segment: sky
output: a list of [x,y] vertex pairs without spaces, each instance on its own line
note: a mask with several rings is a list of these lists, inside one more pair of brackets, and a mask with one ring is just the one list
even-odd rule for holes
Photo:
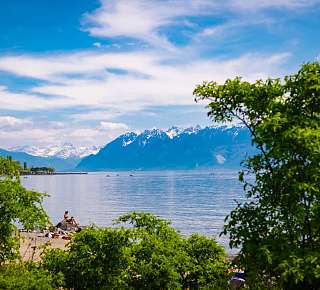
[[165,129],[174,126],[185,127],[199,125],[204,126],[212,124],[206,115],[205,103],[195,103],[192,93],[196,85],[206,80],[221,83],[238,75],[249,81],[260,79],[282,77],[298,70],[301,64],[319,59],[320,55],[320,0],[113,0],[0,0],[0,148],[9,148],[17,146],[59,144],[70,142],[77,146],[104,145],[123,132],[157,128]]

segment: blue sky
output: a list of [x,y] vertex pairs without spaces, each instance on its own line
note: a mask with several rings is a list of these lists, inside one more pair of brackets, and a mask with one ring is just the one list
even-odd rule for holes
[[317,59],[320,55],[320,0],[246,0],[184,0],[54,0],[2,0],[0,6],[0,147],[5,148],[22,145],[41,145],[71,142],[77,145],[103,145],[118,135],[127,131],[154,128],[167,128],[173,125],[185,127],[199,124],[203,126],[210,124],[203,104],[194,104],[192,93],[195,86],[205,80],[214,80],[218,82],[239,75],[250,81],[261,78],[279,77],[297,70],[300,64]]

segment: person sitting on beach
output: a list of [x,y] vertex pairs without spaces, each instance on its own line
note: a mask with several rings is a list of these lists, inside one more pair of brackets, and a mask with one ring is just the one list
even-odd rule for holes
[[59,223],[58,223],[56,227],[58,228],[62,228],[64,230],[75,230],[76,232],[81,231],[81,228],[72,215],[70,219],[68,215],[70,213],[67,211],[65,211],[64,215],[64,219]]
[[68,215],[68,211],[65,211],[64,214],[64,220],[66,220],[66,221],[70,220]]
[[76,227],[78,227],[79,226],[77,222],[76,221],[73,216],[69,219],[68,223]]
[[68,224],[75,225],[77,224],[72,216],[70,219],[68,215],[70,213],[67,211],[65,211],[64,216],[64,222],[65,220]]

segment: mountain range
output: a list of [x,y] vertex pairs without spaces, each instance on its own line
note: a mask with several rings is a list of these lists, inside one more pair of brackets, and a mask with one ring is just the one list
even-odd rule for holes
[[38,146],[18,146],[7,149],[10,151],[20,152],[24,152],[34,156],[47,157],[56,157],[64,159],[73,158],[77,158],[79,159],[89,155],[97,153],[101,147],[95,146],[83,146],[77,147],[70,143],[64,143],[60,145]]
[[173,127],[167,130],[154,129],[150,130],[146,130],[141,133],[130,132],[120,136],[101,148],[97,146],[85,147],[76,147],[69,143],[44,147],[30,146],[13,147],[7,150],[0,149],[0,156],[12,156],[12,158],[21,162],[27,162],[28,166],[48,166],[56,168],[57,171],[92,171],[115,170],[137,170],[160,169],[184,169],[218,167],[239,167],[242,160],[248,155],[252,154],[255,150],[251,143],[251,139],[249,131],[245,128],[238,126],[215,126],[202,128],[199,126],[184,128]]
[[28,167],[52,167],[56,169],[56,171],[69,171],[74,170],[75,166],[76,167],[80,160],[81,159],[76,157],[66,158],[61,158],[53,156],[49,157],[46,157],[36,156],[23,152],[19,152],[6,150],[4,149],[0,149],[0,156],[5,157],[10,156],[15,160],[19,161],[22,166],[24,162],[26,162]]
[[76,168],[78,170],[96,171],[103,170],[135,170],[158,169],[183,169],[217,167],[239,167],[241,162],[247,154],[253,153],[255,149],[251,146],[251,140],[249,131],[245,128],[238,126],[207,127],[203,128],[198,126],[184,129],[173,127],[166,131],[158,129],[146,130],[140,134],[132,132],[122,135],[106,145],[96,154],[89,155],[81,160]]

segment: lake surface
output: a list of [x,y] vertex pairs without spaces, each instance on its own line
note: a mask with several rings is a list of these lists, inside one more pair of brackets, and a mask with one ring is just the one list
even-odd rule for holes
[[[49,193],[50,197],[45,199],[44,206],[54,224],[61,220],[65,210],[69,210],[69,215],[75,217],[82,225],[95,224],[101,226],[112,226],[112,221],[120,215],[134,210],[150,212],[172,221],[174,227],[186,235],[196,232],[210,236],[218,236],[222,229],[225,217],[236,205],[235,200],[239,201],[243,199],[242,185],[238,180],[238,170],[232,170],[211,169],[213,170],[159,171],[117,172],[90,173],[86,175],[72,175],[30,176],[22,179],[23,185],[30,189]],[[217,239],[227,247],[227,237]]]

